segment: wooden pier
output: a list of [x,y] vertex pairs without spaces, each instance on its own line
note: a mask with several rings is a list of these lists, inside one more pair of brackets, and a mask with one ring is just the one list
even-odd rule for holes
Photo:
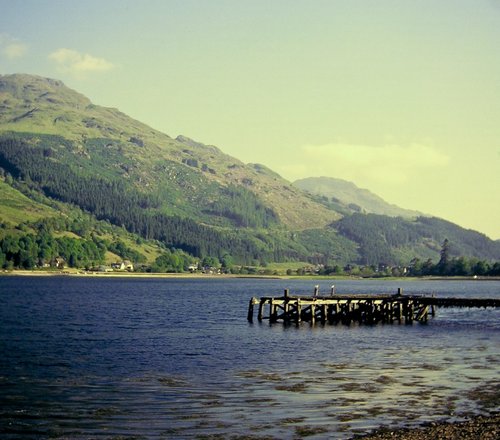
[[398,289],[397,295],[387,295],[352,294],[346,295],[332,293],[328,296],[319,296],[316,289],[314,296],[292,296],[286,288],[282,297],[262,297],[258,299],[254,297],[250,300],[248,312],[248,321],[253,323],[254,309],[258,304],[257,320],[260,322],[267,318],[271,324],[280,321],[287,323],[294,323],[298,325],[302,322],[316,323],[316,322],[348,325],[356,323],[373,325],[379,323],[400,323],[411,324],[415,321],[422,323],[427,322],[429,315],[434,316],[436,307],[475,307],[479,308],[492,307],[500,307],[500,299],[462,298],[439,298],[434,296],[404,295],[402,289]]

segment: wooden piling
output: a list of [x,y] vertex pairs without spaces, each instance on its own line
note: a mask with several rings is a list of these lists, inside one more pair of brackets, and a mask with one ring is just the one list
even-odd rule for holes
[[311,324],[314,324],[315,322],[315,305],[313,301],[310,306],[310,314],[311,312],[310,320]]
[[[366,295],[362,294],[317,296],[317,288],[314,296],[292,296],[287,288],[282,297],[263,297],[259,299],[253,297],[249,302],[247,318],[249,322],[253,322],[253,318],[255,305],[259,304],[257,318],[259,322],[266,318],[271,323],[282,321],[286,323],[293,322],[298,325],[304,321],[313,324],[317,322],[335,324],[342,323],[349,326],[353,323],[373,325],[380,323],[392,323],[396,321],[400,324],[411,324],[415,321],[423,323],[427,323],[429,315],[435,317],[435,307],[500,307],[500,299],[462,298],[440,298],[433,295],[429,296],[403,295],[403,290],[399,288],[396,295]],[[264,316],[266,305],[269,305],[269,316]]]
[[295,308],[294,312],[293,319],[294,320],[296,325],[298,325],[300,324],[302,320],[301,316],[302,312],[302,305],[300,297],[299,299],[298,297],[295,303]]
[[259,303],[258,317],[258,321],[261,322],[263,318],[263,311],[264,305],[266,301],[266,300],[262,298]]
[[271,323],[276,322],[277,320],[277,311],[278,305],[276,304],[274,299],[271,299],[269,303],[270,310],[268,311],[270,312],[269,317]]
[[253,322],[254,309],[254,305],[258,303],[258,302],[257,298],[253,297],[252,297],[249,302],[249,307],[248,312],[247,319],[249,322]]

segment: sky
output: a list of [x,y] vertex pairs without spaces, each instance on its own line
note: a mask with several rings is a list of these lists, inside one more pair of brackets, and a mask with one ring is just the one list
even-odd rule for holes
[[173,137],[182,134],[201,142],[218,146],[222,151],[245,162],[264,164],[291,181],[301,178],[325,176],[349,180],[402,207],[437,216],[500,240],[500,0],[91,0],[0,0],[0,74],[27,73],[63,80],[65,84],[90,98],[94,104],[115,108]]

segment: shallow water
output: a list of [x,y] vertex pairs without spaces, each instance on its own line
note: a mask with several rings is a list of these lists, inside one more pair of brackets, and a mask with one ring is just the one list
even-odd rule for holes
[[[0,432],[3,438],[216,438],[349,438],[382,425],[391,426],[415,424],[430,420],[459,419],[462,414],[494,410],[476,396],[499,387],[500,357],[500,309],[438,309],[437,316],[426,325],[329,326],[303,324],[299,327],[246,322],[248,302],[251,296],[280,295],[286,287],[294,294],[310,294],[317,281],[234,279],[111,279],[60,277],[0,277]],[[395,293],[400,286],[409,294],[432,293],[443,296],[500,297],[500,281],[420,281],[414,282],[372,281],[335,281],[338,293]],[[329,292],[331,282],[320,281],[320,292]]]

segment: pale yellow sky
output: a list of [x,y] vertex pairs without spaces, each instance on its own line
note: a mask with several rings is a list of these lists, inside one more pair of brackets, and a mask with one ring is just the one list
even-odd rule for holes
[[114,107],[170,135],[182,134],[216,146],[241,160],[266,164],[289,180],[315,176],[330,176],[350,180],[377,193],[389,202],[438,216],[500,240],[500,2],[495,0],[349,0],[159,1],[22,1],[0,0],[0,73],[24,72],[58,78],[89,97],[96,104]]

